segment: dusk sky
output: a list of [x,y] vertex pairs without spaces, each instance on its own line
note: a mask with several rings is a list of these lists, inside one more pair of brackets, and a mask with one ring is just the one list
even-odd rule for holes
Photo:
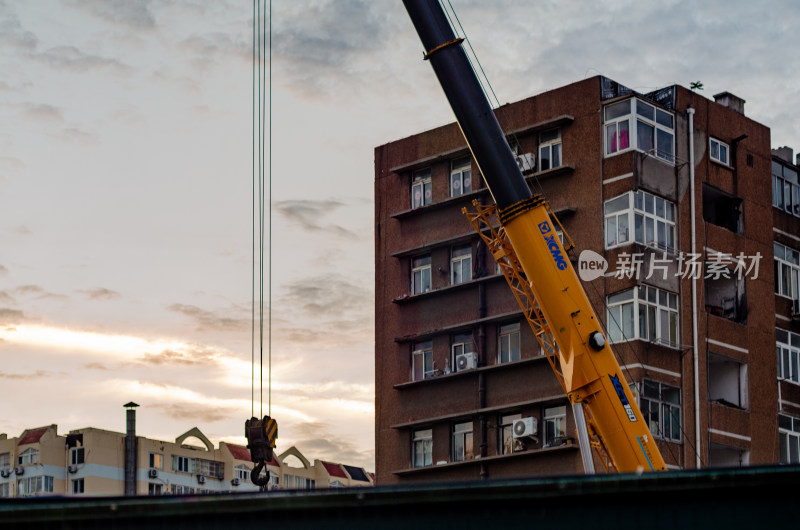
[[[124,402],[138,402],[138,434],[170,441],[196,425],[212,440],[244,443],[243,426],[251,411],[252,1],[148,0],[0,0],[0,386],[3,398],[0,432],[16,437],[26,428],[58,423],[59,433],[90,426],[124,432]],[[452,121],[450,110],[400,0],[274,0],[272,21],[273,359],[272,414],[280,423],[278,453],[295,444],[306,456],[374,468],[373,392],[373,147]],[[639,92],[702,80],[706,98],[727,90],[746,100],[746,115],[772,129],[772,145],[800,148],[799,4],[794,1],[539,1],[535,2],[451,0],[501,102],[510,102],[601,73]]]

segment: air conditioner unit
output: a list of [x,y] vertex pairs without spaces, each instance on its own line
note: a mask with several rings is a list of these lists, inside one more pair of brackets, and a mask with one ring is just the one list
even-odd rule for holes
[[149,469],[149,478],[157,478],[158,476],[158,470],[154,468],[150,468],[152,469]]
[[200,474],[197,475],[197,480],[199,484],[204,484],[206,480],[206,478],[204,475]]
[[11,470],[7,468],[3,468],[5,469],[0,470],[0,476],[3,476],[1,477],[6,478],[10,476],[11,472]]
[[239,486],[240,483],[240,479],[238,478],[233,478],[231,481],[232,486]]
[[472,352],[456,355],[456,371],[459,372],[465,370],[475,369],[477,365],[476,353]]
[[530,417],[514,420],[512,427],[512,434],[513,438],[521,438],[535,436],[538,432],[538,423],[536,418]]
[[16,466],[18,467],[15,467],[14,471],[16,475],[23,475],[24,473],[24,467],[20,466]]
[[78,466],[75,464],[71,464],[73,465],[69,465],[68,469],[69,473],[75,474],[78,470]]
[[515,157],[519,167],[522,172],[527,171],[535,169],[535,153],[526,153],[524,154],[518,155]]

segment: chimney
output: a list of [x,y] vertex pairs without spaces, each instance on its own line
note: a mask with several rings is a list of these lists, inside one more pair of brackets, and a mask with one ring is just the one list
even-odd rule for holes
[[772,155],[777,157],[790,164],[794,163],[793,156],[793,149],[787,146],[783,146],[772,150]]
[[727,107],[743,115],[744,115],[744,106],[745,100],[726,91],[718,94],[714,95],[715,102],[719,104]]
[[126,430],[125,453],[125,468],[124,472],[125,488],[125,496],[136,496],[137,449],[136,426],[136,415],[135,408],[140,406],[132,401],[124,405],[126,409]]

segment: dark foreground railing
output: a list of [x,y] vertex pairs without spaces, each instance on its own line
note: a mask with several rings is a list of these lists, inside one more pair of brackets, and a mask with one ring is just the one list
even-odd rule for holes
[[406,530],[429,528],[487,529],[548,528],[593,530],[643,528],[664,530],[766,528],[785,523],[789,529],[798,527],[797,507],[800,500],[800,466],[657,473],[644,475],[605,475],[367,488],[206,496],[125,497],[78,498],[44,497],[6,500],[0,503],[0,528],[29,529],[146,529],[313,528],[344,528],[353,529],[396,528]]

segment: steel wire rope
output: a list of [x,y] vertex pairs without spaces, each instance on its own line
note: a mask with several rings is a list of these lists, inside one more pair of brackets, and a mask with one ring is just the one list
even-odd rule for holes
[[[449,0],[446,1],[459,28],[460,34],[466,42],[472,55],[464,52],[478,80],[482,90],[490,102],[492,101],[488,94],[493,96],[496,109],[504,119],[506,115],[505,111],[500,104],[495,92],[476,54],[455,10]],[[603,296],[601,296],[597,287],[589,282],[596,295],[601,301],[602,306],[607,316],[622,330],[622,328],[613,316],[608,313],[608,306]],[[642,368],[645,376],[649,375],[648,369],[628,340],[624,341],[636,360]],[[679,422],[679,427],[683,436],[696,455],[698,451],[691,441],[683,427],[682,422]],[[546,199],[545,193],[537,176],[534,174],[533,179],[537,186],[542,197]],[[511,131],[510,135],[513,139],[515,144],[519,147],[520,143],[516,133]],[[476,63],[482,74],[488,89],[484,86],[484,82],[478,74],[475,68]],[[452,26],[452,20],[447,10],[439,0],[448,19]],[[668,440],[666,445],[671,455],[674,459],[675,455]],[[621,367],[627,373],[629,381],[632,380],[631,371],[626,367]],[[608,338],[607,326],[598,322]],[[659,388],[659,398],[660,402],[664,402],[660,385]],[[567,251],[570,255],[574,257],[574,248]],[[642,394],[643,392],[643,382],[642,384]],[[659,435],[661,430],[659,425]]]

